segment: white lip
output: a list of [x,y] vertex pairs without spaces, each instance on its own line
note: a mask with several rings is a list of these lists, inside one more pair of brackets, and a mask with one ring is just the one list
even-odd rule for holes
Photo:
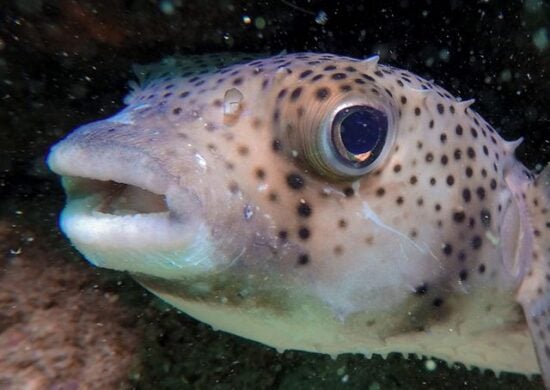
[[98,211],[98,206],[105,200],[101,194],[95,194],[86,197],[70,200],[62,212],[60,220],[61,228],[77,249],[92,263],[96,266],[134,273],[140,273],[163,278],[174,278],[205,272],[215,267],[207,229],[202,223],[182,223],[170,217],[170,212],[144,213],[125,215],[108,214]]
[[104,198],[101,194],[93,194],[83,198],[69,200],[60,217],[60,224],[62,229],[76,246],[82,245],[93,246],[96,250],[123,249],[131,249],[136,250],[160,248],[164,250],[180,248],[188,244],[190,238],[183,224],[171,219],[168,211],[151,213],[139,213],[124,215],[118,215],[101,212],[98,208]]

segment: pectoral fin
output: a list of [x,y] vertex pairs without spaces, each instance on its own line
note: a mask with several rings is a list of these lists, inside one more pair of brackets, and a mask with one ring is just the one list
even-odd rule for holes
[[543,171],[528,191],[524,200],[529,210],[530,230],[523,234],[532,234],[533,242],[532,259],[529,270],[522,282],[517,295],[518,302],[522,305],[530,331],[546,388],[550,389],[550,164]]

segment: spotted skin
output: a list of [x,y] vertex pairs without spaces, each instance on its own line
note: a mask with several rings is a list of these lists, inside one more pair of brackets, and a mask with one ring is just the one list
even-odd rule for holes
[[[244,62],[240,57],[233,66],[226,56],[202,56],[174,59],[135,69],[140,81],[125,101],[127,107],[114,117],[81,127],[52,149],[48,165],[64,178],[69,199],[78,198],[92,182],[113,198],[121,197],[107,181],[136,186],[159,195],[173,224],[190,236],[182,245],[134,243],[131,233],[119,242],[107,242],[104,224],[93,232],[76,228],[81,211],[64,212],[61,224],[72,243],[96,265],[130,271],[143,285],[167,301],[213,326],[282,349],[291,348],[335,354],[351,351],[364,354],[398,352],[422,354],[506,372],[539,373],[533,340],[546,377],[550,348],[546,345],[547,265],[549,257],[548,184],[535,178],[512,156],[518,143],[505,141],[470,107],[473,101],[461,101],[434,84],[407,71],[377,63],[377,58],[361,60],[327,54],[297,53]],[[357,176],[336,171],[319,147],[319,132],[329,114],[348,101],[384,110],[392,133],[384,153],[369,172]],[[535,335],[531,337],[522,306],[527,314],[528,322]],[[118,223],[112,217],[106,225]]]

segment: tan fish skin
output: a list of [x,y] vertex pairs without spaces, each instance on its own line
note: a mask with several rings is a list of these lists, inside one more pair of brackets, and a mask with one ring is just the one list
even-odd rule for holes
[[545,321],[550,232],[548,168],[537,181],[512,155],[519,142],[506,142],[470,106],[473,101],[460,101],[441,88],[409,72],[377,63],[377,58],[362,60],[326,54],[301,53],[284,55],[224,67],[227,57],[211,56],[164,60],[161,64],[136,68],[141,84],[126,98],[127,107],[116,116],[83,126],[52,148],[47,164],[62,177],[69,200],[60,221],[63,231],[89,261],[99,266],[128,271],[148,289],[189,314],[218,328],[281,349],[297,349],[327,353],[416,353],[501,371],[539,373],[533,340],[546,378],[548,373]]

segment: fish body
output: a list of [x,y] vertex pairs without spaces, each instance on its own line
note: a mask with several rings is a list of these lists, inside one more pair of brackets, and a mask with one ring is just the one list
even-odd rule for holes
[[250,60],[239,58],[231,65],[223,55],[172,58],[155,65],[136,68],[140,81],[125,101],[127,107],[110,118],[82,126],[52,148],[47,164],[62,177],[68,200],[59,224],[76,248],[94,265],[130,272],[144,287],[189,314],[220,329],[275,347],[335,354],[350,352],[364,354],[398,352],[432,356],[501,371],[536,373],[548,374],[550,350],[545,344],[550,226],[548,168],[537,179],[513,157],[518,141],[506,141],[464,101],[411,72],[380,64],[375,57],[362,60],[328,54],[300,53]]

